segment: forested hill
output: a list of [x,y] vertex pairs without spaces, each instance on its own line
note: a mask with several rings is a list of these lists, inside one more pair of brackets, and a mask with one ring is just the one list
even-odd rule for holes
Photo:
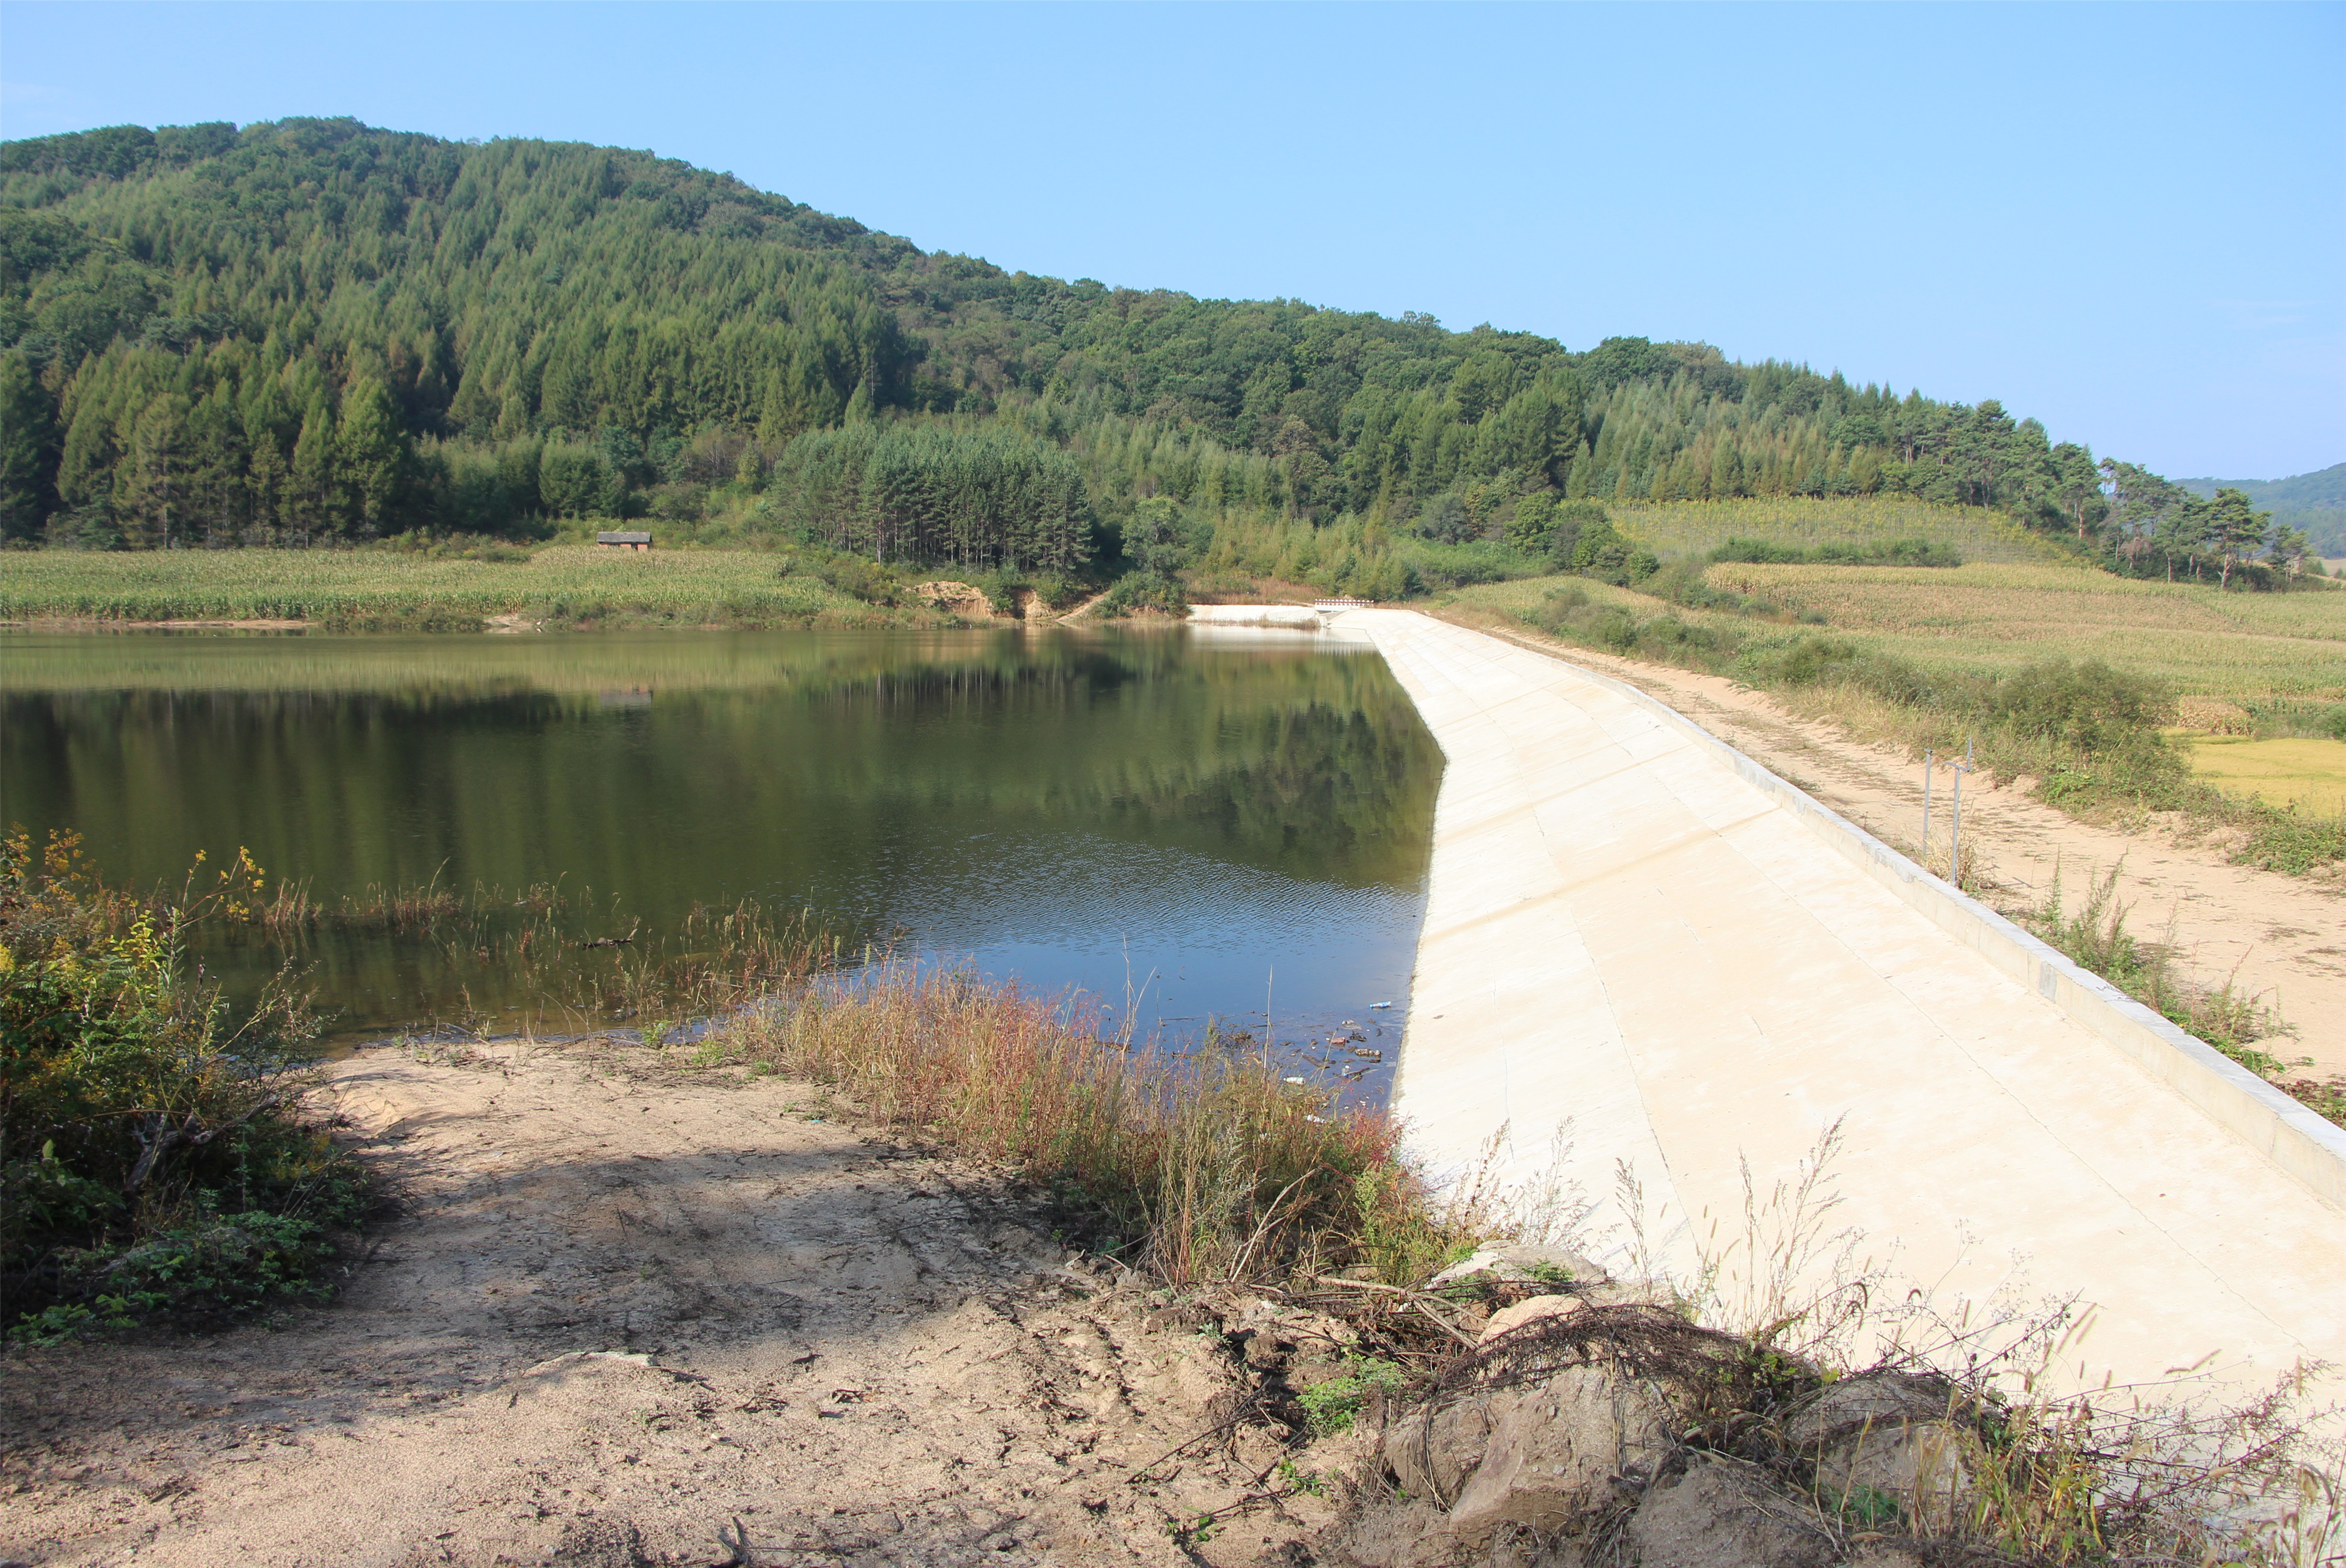
[[1032,276],[914,244],[648,153],[525,140],[463,144],[332,119],[106,130],[0,144],[0,526],[11,539],[138,545],[356,540],[405,531],[527,532],[547,515],[655,515],[689,525],[720,496],[757,495],[753,521],[882,556],[1067,570],[1116,538],[1138,497],[1168,495],[1185,513],[1491,534],[1522,500],[1891,492],[2008,509],[2043,529],[2086,535],[2103,515],[2094,456],[1990,402],[1949,404],[1778,363],[1736,364],[1708,345],[1614,338],[1581,352],[1532,334],[1321,310],[1295,301],[1221,301]]

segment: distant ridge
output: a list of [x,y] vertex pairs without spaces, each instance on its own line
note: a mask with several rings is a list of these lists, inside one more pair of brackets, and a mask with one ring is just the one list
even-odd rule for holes
[[2346,555],[2346,462],[2317,471],[2270,481],[2186,477],[2176,483],[2203,497],[2211,497],[2219,487],[2243,491],[2258,509],[2271,512],[2279,524],[2302,530],[2311,536],[2318,551],[2326,555]]

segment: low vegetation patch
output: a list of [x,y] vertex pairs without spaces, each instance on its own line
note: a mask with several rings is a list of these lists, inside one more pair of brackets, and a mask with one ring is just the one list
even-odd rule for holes
[[2346,596],[2328,579],[2306,579],[2290,592],[2223,592],[2212,585],[2126,578],[2076,565],[2006,565],[1974,561],[1952,569],[1732,563],[1712,563],[1704,573],[1711,586],[1768,605],[1790,619],[1827,626],[1881,652],[1931,668],[2006,669],[2050,657],[2095,658],[2157,678],[2178,694],[2234,701],[2336,702],[2346,690]]
[[1920,537],[1859,543],[1830,543],[1804,547],[1739,536],[1729,538],[1708,555],[1711,562],[1801,565],[1894,565],[1953,568],[1964,565],[1962,555],[1949,545]]
[[2249,797],[2275,807],[2300,806],[2316,814],[2331,807],[2346,810],[2346,736],[2263,739],[2188,736],[2183,738],[2193,774],[2231,795]]
[[342,1235],[367,1207],[367,1188],[355,1166],[299,1108],[317,1031],[296,997],[282,986],[232,1028],[215,989],[189,972],[181,943],[190,923],[237,901],[240,868],[209,892],[159,910],[105,886],[84,868],[72,839],[54,839],[39,851],[20,830],[0,842],[0,1283],[15,1339],[43,1340],[157,1320],[200,1322],[240,1316],[281,1300],[330,1295]]
[[1620,526],[1644,547],[1670,561],[1707,557],[1732,561],[1736,555],[1714,554],[1738,539],[1755,540],[1803,553],[1829,547],[1872,552],[1897,540],[1923,539],[1970,562],[2032,562],[2055,557],[2055,544],[2021,525],[2005,514],[1981,506],[1933,504],[1908,495],[1837,497],[1783,496],[1731,500],[1654,502],[1610,501],[1606,504]]
[[2241,993],[2229,983],[2212,988],[2194,984],[2178,973],[2172,961],[2173,942],[2142,942],[2128,928],[2129,908],[2115,895],[2120,867],[2116,865],[2090,881],[2085,901],[2070,909],[2058,866],[2042,905],[2022,914],[2025,924],[2082,967],[2107,980],[2156,1012],[2341,1125],[2346,1127],[2346,1083],[2289,1076],[2311,1059],[2282,1059],[2266,1048],[2285,1035],[2281,1021],[2254,997]]

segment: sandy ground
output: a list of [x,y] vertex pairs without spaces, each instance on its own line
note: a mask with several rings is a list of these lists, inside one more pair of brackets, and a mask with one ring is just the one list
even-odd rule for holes
[[[1989,901],[2004,911],[2042,905],[2057,868],[2070,908],[2079,905],[2090,879],[2121,862],[2116,897],[2130,908],[2128,929],[2142,940],[2170,944],[2186,973],[2206,986],[2233,983],[2275,1010],[2290,1031],[2264,1047],[2285,1061],[2311,1057],[2311,1075],[2346,1074],[2346,884],[2334,878],[2298,878],[2229,864],[2218,847],[2186,842],[2174,826],[2156,824],[2134,834],[2086,824],[2028,797],[2025,780],[1996,789],[1976,779],[1966,785],[1963,807],[1967,856],[1978,852],[1997,890]],[[1923,769],[1897,748],[1851,740],[1835,724],[1800,719],[1761,693],[1720,677],[1592,653],[1468,616],[1453,618],[1632,684],[1664,702],[1876,835],[1910,853],[1921,842]],[[1934,801],[1934,835],[1945,832],[1948,778],[1942,772]]]
[[[338,1065],[327,1095],[402,1204],[338,1304],[198,1340],[11,1351],[0,1364],[0,1561],[48,1563],[1138,1563],[1289,1562],[1288,1545],[1327,1522],[1331,1505],[1275,1480],[1277,1428],[1158,1458],[1218,1424],[1246,1398],[1246,1362],[1188,1314],[1086,1269],[1039,1227],[1034,1210],[988,1174],[823,1120],[815,1095],[777,1080],[685,1072],[635,1049],[606,1044],[433,1054],[379,1047]],[[1177,1541],[1172,1527],[1236,1505],[1202,1543]]]

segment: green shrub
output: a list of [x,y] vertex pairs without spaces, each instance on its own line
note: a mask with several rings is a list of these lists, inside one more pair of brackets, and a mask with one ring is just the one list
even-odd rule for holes
[[42,1343],[102,1329],[124,1329],[161,1313],[182,1319],[234,1317],[283,1297],[323,1298],[332,1294],[325,1277],[339,1254],[321,1224],[311,1220],[256,1209],[226,1217],[201,1217],[153,1230],[136,1240],[59,1250],[54,1257],[56,1298],[38,1313],[26,1314],[9,1332],[17,1340]]
[[[1570,524],[1561,524],[1551,533],[1552,560],[1562,566],[1620,586],[1641,582],[1655,575],[1660,564],[1656,555],[1641,548],[1606,519],[1599,508],[1593,516],[1579,514]],[[1576,502],[1558,510],[1560,517],[1589,504]]]
[[[1545,569],[1540,558],[1499,541],[1479,539],[1450,544],[1432,539],[1408,539],[1395,545],[1400,561],[1419,591],[1452,589],[1483,583],[1506,581],[1540,575]],[[1370,594],[1365,596],[1400,597],[1400,593]]]
[[1368,1395],[1376,1389],[1397,1392],[1406,1381],[1401,1367],[1391,1361],[1371,1358],[1348,1357],[1344,1375],[1303,1390],[1296,1398],[1305,1411],[1311,1434],[1317,1439],[1337,1435],[1350,1431]]
[[332,1228],[354,1223],[367,1201],[356,1166],[295,1114],[303,1067],[315,1051],[314,1022],[281,986],[233,1029],[214,987],[188,979],[178,940],[190,921],[214,915],[248,919],[262,888],[260,870],[242,856],[201,895],[159,910],[107,889],[82,871],[73,839],[55,837],[37,857],[21,829],[0,841],[0,1291],[35,1338],[184,1312],[216,1318],[322,1278]]
[[1810,685],[1830,677],[1851,675],[1864,655],[1855,643],[1809,633],[1786,643],[1752,650],[1746,657],[1739,673],[1753,683],[1797,687]]
[[1097,613],[1110,618],[1150,609],[1177,616],[1187,616],[1189,606],[1186,589],[1176,575],[1146,570],[1131,572],[1117,581],[1101,603]]
[[869,604],[894,608],[908,586],[902,572],[854,555],[831,555],[801,564],[803,568],[838,592]]
[[2065,657],[2031,664],[1994,684],[1984,696],[1982,717],[2026,735],[2062,741],[2089,754],[2133,746],[2174,717],[2173,695],[2149,678],[2118,671],[2096,658],[2074,666]]
[[1636,654],[1705,667],[1716,665],[1732,655],[1741,637],[1738,629],[1686,621],[1669,613],[1640,618],[1621,606],[1593,601],[1586,588],[1569,584],[1549,590],[1528,617],[1533,624],[1553,634],[1625,656]]
[[1790,545],[1758,539],[1732,535],[1709,554],[1709,561],[1727,563],[1782,564],[1817,564],[1942,567],[1957,567],[1964,564],[1962,555],[1951,545],[1918,537],[1864,543],[1831,542],[1810,546]]

